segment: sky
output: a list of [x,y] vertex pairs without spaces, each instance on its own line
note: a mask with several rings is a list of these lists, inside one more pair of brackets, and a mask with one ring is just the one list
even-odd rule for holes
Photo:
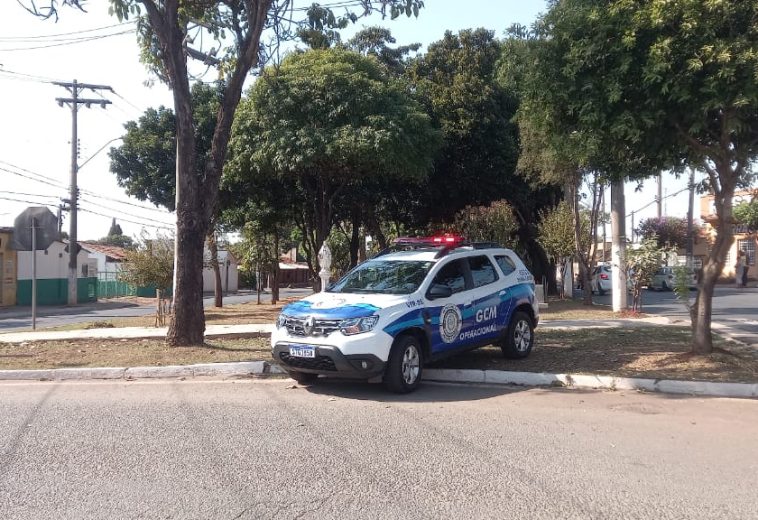
[[[67,197],[70,174],[71,109],[58,106],[55,97],[70,97],[70,92],[50,81],[79,82],[110,86],[114,91],[84,92],[87,97],[112,101],[106,108],[79,106],[78,133],[80,146],[78,182],[81,192],[78,234],[80,241],[105,237],[115,216],[126,235],[138,237],[143,233],[170,232],[175,216],[146,202],[128,197],[109,170],[108,149],[119,144],[125,122],[138,118],[146,108],[173,105],[170,90],[152,78],[140,62],[133,24],[121,24],[107,13],[108,1],[89,0],[87,14],[66,8],[61,10],[59,22],[42,21],[25,12],[16,2],[4,0],[0,10],[0,152],[0,226],[11,226],[16,216],[30,205],[48,205],[54,213],[61,199]],[[428,0],[418,19],[402,17],[392,21],[374,17],[359,21],[354,30],[367,25],[384,25],[390,28],[399,45],[418,42],[425,46],[440,39],[445,31],[481,27],[493,30],[499,37],[512,23],[530,25],[545,8],[545,0],[468,0],[462,8],[460,0]],[[641,192],[634,192],[635,184],[627,185],[626,213],[635,212],[635,222],[655,215],[656,181],[648,181]],[[672,195],[686,187],[686,180],[664,174],[665,214],[685,216],[687,208],[687,192]],[[296,6],[310,5],[308,0],[294,0]],[[351,36],[351,29],[343,32],[343,40]],[[63,229],[68,231],[68,222],[64,215]]]

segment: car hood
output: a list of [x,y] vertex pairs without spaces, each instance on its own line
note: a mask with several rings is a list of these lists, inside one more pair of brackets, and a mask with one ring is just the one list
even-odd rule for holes
[[303,317],[312,316],[316,318],[333,319],[343,319],[363,317],[376,314],[380,309],[400,304],[409,300],[410,295],[362,294],[336,293],[326,293],[322,292],[305,298],[299,301],[289,304],[283,308],[282,313],[294,317]]

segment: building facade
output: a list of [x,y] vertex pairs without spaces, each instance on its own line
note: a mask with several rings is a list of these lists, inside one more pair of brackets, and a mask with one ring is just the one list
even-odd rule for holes
[[13,228],[4,227],[0,227],[0,306],[12,306],[16,304],[17,281],[17,252],[10,247],[12,239]]
[[[733,279],[735,275],[735,266],[738,250],[746,253],[749,269],[748,274],[750,278],[756,278],[756,252],[758,248],[758,231],[736,223],[733,224],[734,240],[728,253],[722,275],[722,279]],[[716,227],[718,220],[714,204],[714,196],[709,194],[701,196],[700,203],[701,218],[705,224],[705,231],[709,238],[711,244],[716,234]],[[749,202],[758,196],[758,189],[736,191],[733,201],[734,206],[744,202]]]
[[[42,305],[66,305],[68,301],[68,244],[56,240],[45,250],[37,251],[37,304]],[[89,256],[85,249],[81,249],[77,256],[77,303],[93,302],[97,300],[97,261]],[[19,305],[31,305],[32,295],[32,251],[18,251],[18,276],[16,302]]]

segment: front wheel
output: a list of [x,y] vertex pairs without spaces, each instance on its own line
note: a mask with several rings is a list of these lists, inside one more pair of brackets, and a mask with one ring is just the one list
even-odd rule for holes
[[506,339],[501,345],[502,352],[506,358],[517,359],[521,359],[527,357],[531,351],[534,341],[534,328],[533,323],[529,315],[523,311],[519,311],[514,314],[508,327]]
[[399,337],[392,347],[385,372],[384,383],[388,390],[397,393],[408,393],[413,391],[419,386],[421,379],[423,367],[422,351],[418,339],[409,335]]

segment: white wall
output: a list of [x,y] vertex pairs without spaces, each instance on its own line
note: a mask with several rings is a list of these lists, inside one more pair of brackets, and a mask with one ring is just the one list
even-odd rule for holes
[[[235,260],[227,251],[219,250],[218,255],[221,277],[222,290],[225,292],[236,292],[238,289],[238,273],[237,264]],[[203,271],[203,292],[213,292],[215,288],[215,281],[213,269],[209,267],[205,267]],[[227,267],[226,258],[229,257],[231,261]],[[207,256],[208,262],[210,257]]]
[[[46,251],[36,251],[37,269],[37,279],[59,279],[68,277],[68,253],[65,251],[66,245],[60,242],[54,242]],[[18,280],[28,280],[32,278],[32,251],[18,251]],[[82,249],[77,256],[77,276],[83,279],[82,266],[86,264],[90,264],[88,276],[91,277],[96,276],[97,264],[96,259],[90,257],[89,253]]]

